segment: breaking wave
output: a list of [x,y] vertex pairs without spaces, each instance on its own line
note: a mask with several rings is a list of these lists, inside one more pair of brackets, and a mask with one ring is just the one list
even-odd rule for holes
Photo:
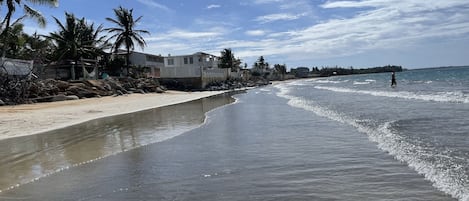
[[350,81],[348,80],[336,81],[332,80],[322,79],[318,79],[314,81],[314,83],[327,84],[329,83],[334,84],[346,83]]
[[394,126],[397,122],[386,122],[372,126],[371,120],[365,120],[355,119],[346,115],[319,105],[312,100],[296,97],[289,94],[290,90],[287,85],[278,85],[274,87],[279,89],[277,96],[287,99],[290,106],[312,112],[317,115],[354,127],[360,132],[366,134],[371,142],[375,142],[380,149],[387,152],[398,160],[406,163],[418,173],[424,175],[426,179],[432,182],[434,187],[462,201],[469,201],[469,190],[467,187],[469,184],[468,171],[466,167],[467,161],[453,157],[449,154],[454,150],[440,150],[428,148],[431,146],[421,142],[417,142],[407,139],[396,130]]
[[368,81],[362,82],[358,81],[354,81],[353,84],[356,85],[364,85],[371,84],[371,82],[366,82]]
[[343,93],[350,93],[363,94],[375,96],[397,98],[410,99],[426,101],[446,102],[461,103],[469,103],[469,99],[468,95],[460,91],[448,92],[441,92],[433,94],[426,94],[413,92],[403,91],[393,92],[395,91],[379,91],[361,90],[351,89],[347,88],[335,87],[315,86],[316,89],[326,90]]

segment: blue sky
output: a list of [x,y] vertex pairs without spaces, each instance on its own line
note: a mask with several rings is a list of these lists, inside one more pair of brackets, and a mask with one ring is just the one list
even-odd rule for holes
[[[415,68],[469,64],[469,0],[355,0],[351,1],[327,0],[153,0],[62,0],[57,8],[42,7],[35,5],[31,5],[49,18],[46,29],[39,28],[31,21],[25,21],[27,32],[38,32],[44,34],[57,30],[52,15],[63,21],[65,12],[72,12],[78,17],[85,17],[88,21],[107,26],[111,26],[104,18],[114,16],[112,9],[121,6],[134,9],[134,16],[144,16],[137,28],[150,31],[152,35],[144,36],[147,44],[143,51],[152,54],[171,55],[190,54],[201,51],[218,55],[223,48],[231,48],[238,57],[250,66],[262,54],[270,64],[285,64],[290,68],[301,66],[318,66],[371,67],[391,64],[400,65],[406,68]],[[139,47],[137,51],[143,52]]]

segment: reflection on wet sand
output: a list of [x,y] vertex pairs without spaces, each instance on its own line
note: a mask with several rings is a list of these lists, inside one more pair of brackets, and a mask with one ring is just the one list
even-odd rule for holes
[[234,101],[229,94],[225,94],[181,104],[154,109],[130,114],[104,118],[38,135],[13,138],[0,141],[0,192],[14,188],[68,168],[97,160],[111,155],[168,139],[181,134],[200,125],[205,119],[205,113],[217,107],[230,103]]

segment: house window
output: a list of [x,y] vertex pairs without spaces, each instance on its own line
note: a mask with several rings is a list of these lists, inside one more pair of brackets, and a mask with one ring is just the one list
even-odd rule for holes
[[168,65],[174,65],[174,59],[170,58],[172,59],[168,59]]
[[184,64],[188,64],[188,58],[186,56],[184,59]]
[[149,55],[146,55],[146,60],[148,61],[155,62],[159,62],[163,63],[164,62],[162,57]]
[[193,58],[194,57],[190,57],[189,59],[189,63],[192,64],[194,63]]

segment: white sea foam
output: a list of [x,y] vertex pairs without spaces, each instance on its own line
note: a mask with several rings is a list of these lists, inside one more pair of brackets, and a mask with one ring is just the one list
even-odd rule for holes
[[413,81],[413,83],[422,84],[420,83],[429,84],[433,83],[433,81]]
[[318,79],[314,81],[314,83],[329,84],[327,83],[336,84],[345,83],[349,82],[349,80],[345,80],[339,81],[324,79]]
[[375,131],[367,132],[370,140],[378,143],[379,148],[386,151],[397,159],[407,163],[412,168],[420,174],[424,175],[426,179],[432,182],[433,186],[457,199],[464,201],[469,201],[469,190],[467,187],[469,180],[468,176],[463,164],[457,161],[460,159],[449,156],[450,150],[440,151],[407,142],[406,140],[402,140],[401,136],[395,133],[392,129],[392,122],[387,122]]
[[374,96],[387,97],[397,98],[410,99],[428,101],[444,102],[463,103],[469,103],[469,97],[465,94],[459,91],[451,92],[442,92],[431,94],[420,94],[415,92],[401,91],[396,92],[392,91],[381,91],[359,90],[347,88],[335,87],[315,86],[316,89],[326,90],[343,93],[353,93],[370,95]]
[[301,81],[295,81],[288,83],[290,86],[303,86],[310,85],[308,84],[303,80],[299,80]]
[[366,85],[371,84],[371,82],[365,81],[366,82],[354,81],[353,84],[356,85]]
[[[287,99],[290,106],[303,109],[314,113],[319,116],[325,117],[354,127],[359,131],[366,134],[370,140],[377,143],[379,148],[387,152],[393,156],[398,160],[405,162],[412,168],[420,174],[424,175],[426,179],[432,182],[435,187],[462,201],[469,201],[469,190],[467,187],[469,180],[466,170],[461,164],[457,162],[455,158],[448,155],[451,151],[443,152],[436,152],[420,145],[409,142],[396,132],[391,129],[394,122],[387,122],[376,128],[366,126],[369,120],[360,120],[349,117],[345,115],[318,105],[313,101],[293,96],[289,94],[290,90],[285,84],[284,86],[275,86],[280,90],[277,94],[277,96]],[[433,160],[424,160],[429,158]]]
[[367,79],[364,81],[354,81],[353,84],[356,85],[366,85],[371,84],[376,82],[376,80],[371,79]]

